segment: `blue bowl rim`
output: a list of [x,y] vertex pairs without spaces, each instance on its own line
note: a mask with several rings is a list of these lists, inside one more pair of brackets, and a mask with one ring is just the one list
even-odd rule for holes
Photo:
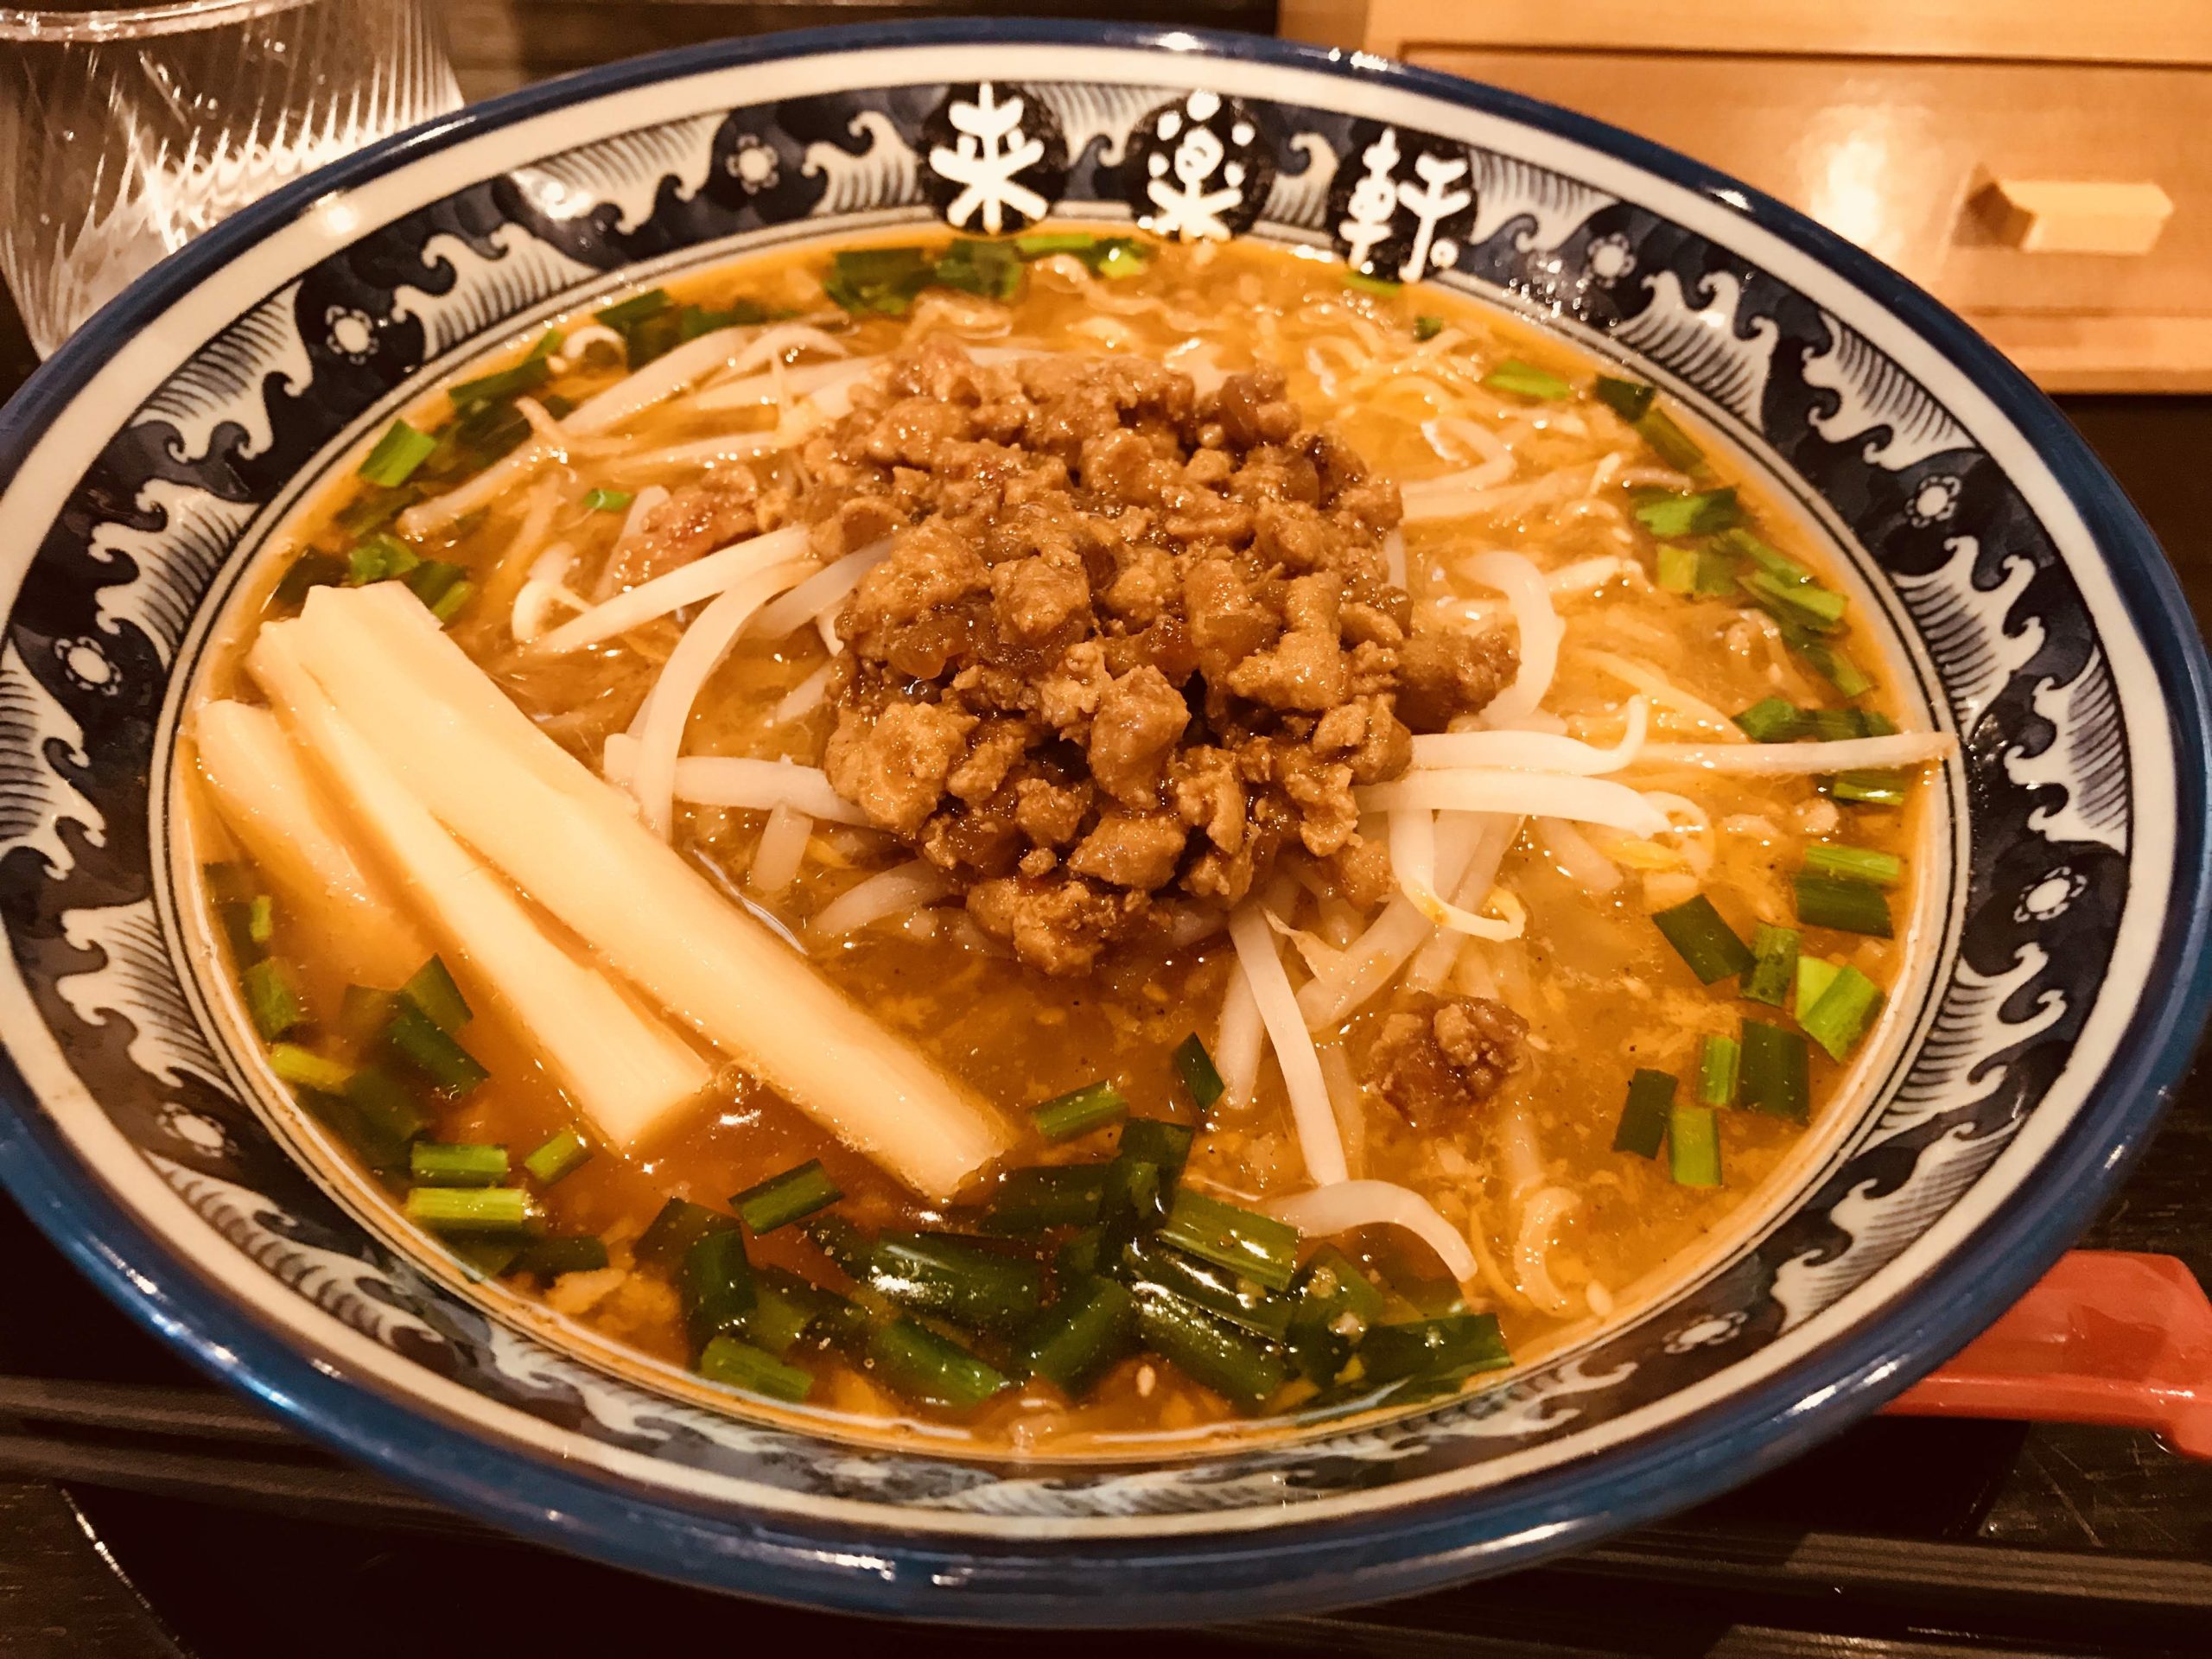
[[1255,60],[1369,81],[1496,116],[1587,146],[1715,201],[1876,297],[1976,385],[2024,436],[2091,532],[2169,698],[2177,782],[2174,892],[2147,981],[2175,991],[2124,1036],[2080,1112],[2014,1197],[1896,1306],[1698,1418],[1468,1497],[1433,1499],[1352,1521],[1154,1541],[913,1544],[830,1523],[803,1529],[635,1492],[616,1478],[557,1466],[472,1434],[328,1370],[175,1262],[133,1217],[79,1171],[10,1057],[0,1055],[0,1180],[51,1240],[127,1313],[217,1377],[255,1396],[311,1438],[515,1534],[647,1573],[826,1610],[1009,1624],[1129,1625],[1276,1615],[1393,1597],[1540,1560],[1695,1503],[1779,1465],[1882,1404],[1948,1357],[2019,1297],[2069,1244],[2145,1147],[2212,1005],[2212,836],[2207,836],[2207,779],[2212,772],[2212,669],[2174,572],[2140,515],[2053,404],[2008,361],[1924,290],[1781,202],[1661,145],[1539,100],[1392,60],[1261,36],[1135,24],[964,19],[790,31],[668,51],[590,69],[474,105],[376,143],[274,193],[170,257],[104,308],[0,410],[0,481],[14,477],[38,437],[124,339],[315,201],[484,132],[609,93],[702,72],[830,52],[915,46],[1008,44],[1159,50]]

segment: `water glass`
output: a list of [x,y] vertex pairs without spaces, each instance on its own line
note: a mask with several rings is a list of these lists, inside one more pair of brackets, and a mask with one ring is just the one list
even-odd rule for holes
[[217,221],[285,182],[375,139],[458,106],[461,99],[434,22],[420,0],[180,0],[174,4],[68,11],[0,7],[0,272],[13,292],[34,346],[43,357],[133,278]]

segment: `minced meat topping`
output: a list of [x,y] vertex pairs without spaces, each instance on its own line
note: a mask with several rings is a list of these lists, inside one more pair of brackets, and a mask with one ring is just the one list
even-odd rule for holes
[[1491,999],[1403,993],[1381,1024],[1370,1054],[1368,1071],[1380,1094],[1416,1128],[1428,1128],[1448,1120],[1452,1115],[1490,1096],[1522,1059],[1528,1024],[1519,1014]]
[[1330,864],[1348,889],[1378,887],[1379,851],[1359,836],[1353,786],[1390,779],[1408,765],[1409,730],[1434,730],[1484,706],[1515,671],[1501,635],[1409,634],[1408,595],[1388,580],[1383,541],[1401,514],[1397,491],[1327,428],[1308,425],[1271,370],[1234,375],[1205,397],[1187,375],[1141,358],[1043,355],[979,365],[956,345],[935,340],[899,357],[804,453],[810,484],[798,508],[825,557],[893,538],[839,615],[842,670],[824,768],[838,791],[963,885],[974,919],[1039,970],[1078,974],[1109,944],[1170,923],[1179,908],[1237,903],[1290,845]]

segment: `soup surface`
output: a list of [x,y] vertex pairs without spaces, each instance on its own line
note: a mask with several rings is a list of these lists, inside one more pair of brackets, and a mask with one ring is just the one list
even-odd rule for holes
[[1180,245],[1057,226],[1006,242],[884,242],[737,263],[567,320],[412,408],[272,553],[264,595],[196,709],[195,836],[216,931],[276,1074],[412,1221],[467,1264],[619,1342],[760,1399],[1020,1451],[1076,1452],[1434,1396],[1541,1352],[1663,1287],[1842,1104],[1910,956],[1919,773],[1943,741],[1898,729],[1877,652],[1821,554],[1644,386],[1458,296],[1348,281],[1342,267],[1254,244]]

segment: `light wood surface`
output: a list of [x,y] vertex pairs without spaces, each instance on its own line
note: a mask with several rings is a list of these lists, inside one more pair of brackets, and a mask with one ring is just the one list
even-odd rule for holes
[[1603,49],[1627,45],[1671,51],[2212,65],[2212,3],[2196,0],[1283,0],[1280,28],[1284,35],[1405,58],[1441,44]]

